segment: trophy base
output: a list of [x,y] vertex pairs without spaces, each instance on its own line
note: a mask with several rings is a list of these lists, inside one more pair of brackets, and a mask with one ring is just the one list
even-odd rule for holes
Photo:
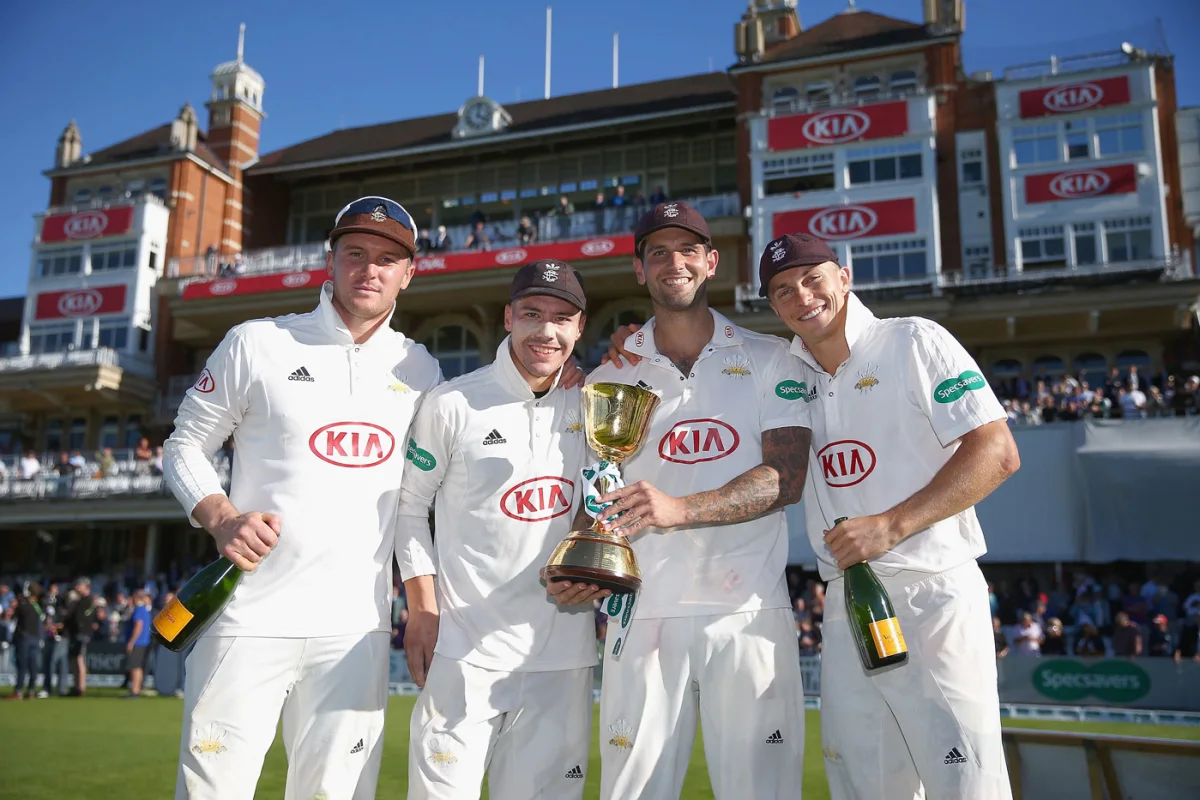
[[615,535],[592,530],[574,531],[556,547],[545,567],[546,581],[570,581],[590,584],[617,593],[632,593],[639,590],[642,582],[640,572],[633,552],[626,541]]

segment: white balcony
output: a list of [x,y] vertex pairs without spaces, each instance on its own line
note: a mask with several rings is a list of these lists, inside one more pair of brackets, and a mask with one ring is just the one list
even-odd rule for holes
[[105,347],[95,349],[31,354],[15,354],[7,347],[4,355],[0,357],[0,375],[40,370],[51,370],[65,368],[110,366],[119,368],[124,371],[144,377],[153,378],[155,374],[153,363],[146,359],[129,353],[124,353]]

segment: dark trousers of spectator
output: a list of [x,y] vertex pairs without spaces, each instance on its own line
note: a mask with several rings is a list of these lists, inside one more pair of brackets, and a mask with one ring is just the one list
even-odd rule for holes
[[41,661],[41,641],[36,637],[23,636],[17,641],[16,654],[16,667],[17,675],[15,691],[31,695],[35,687],[36,679]]
[[42,689],[47,692],[51,692],[52,676],[57,675],[57,692],[60,696],[67,694],[69,687],[69,668],[68,653],[69,645],[64,637],[57,640],[46,639],[43,655],[44,671]]

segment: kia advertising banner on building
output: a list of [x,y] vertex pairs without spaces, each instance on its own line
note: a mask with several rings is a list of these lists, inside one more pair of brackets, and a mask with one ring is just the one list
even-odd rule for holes
[[899,199],[780,212],[773,215],[773,238],[789,233],[808,233],[826,241],[834,242],[889,235],[910,234],[917,232],[915,198]]
[[1102,107],[1128,104],[1131,99],[1129,80],[1126,75],[1092,81],[1066,84],[1024,91],[1019,94],[1020,118],[1032,118],[1052,115],[1069,114]]
[[37,295],[34,318],[38,320],[83,317],[125,312],[126,286],[122,285],[109,286],[50,292]]
[[1037,203],[1054,201],[1084,199],[1104,195],[1137,192],[1136,166],[1129,164],[1106,167],[1095,167],[1024,176],[1026,203]]
[[[431,275],[482,270],[503,267],[516,267],[536,260],[556,259],[575,264],[580,261],[595,258],[618,256],[630,256],[634,253],[633,238],[631,234],[583,240],[479,252],[465,252],[419,256],[415,262],[417,274]],[[241,295],[310,287],[319,287],[327,277],[326,269],[219,279],[192,283],[184,287],[182,294],[184,300],[218,297],[228,295]]]
[[894,101],[853,108],[830,109],[816,113],[779,117],[768,120],[768,150],[779,151],[835,145],[853,142],[901,136],[909,133],[907,101]]
[[99,238],[123,234],[129,231],[132,224],[134,210],[132,206],[121,206],[100,210],[90,210],[48,216],[43,221],[41,239],[41,243],[56,243]]

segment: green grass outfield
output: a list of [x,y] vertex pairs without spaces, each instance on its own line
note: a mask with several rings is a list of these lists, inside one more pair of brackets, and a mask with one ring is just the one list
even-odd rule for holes
[[[173,796],[182,707],[181,699],[148,697],[133,701],[122,699],[116,692],[100,690],[92,697],[0,702],[0,798],[7,800],[70,797],[74,800],[159,800]],[[414,697],[393,696],[390,703],[378,797],[403,800],[406,789],[408,723]],[[1006,719],[1005,725],[1194,740],[1200,740],[1200,728],[1113,723],[1072,723]],[[819,712],[808,711],[803,797],[807,800],[823,800],[829,797],[821,757]],[[283,797],[286,764],[282,745],[278,738],[268,754],[256,796],[265,800]],[[701,742],[698,738],[682,796],[688,800],[712,799]],[[599,733],[594,734],[585,798],[598,798],[599,772]]]

